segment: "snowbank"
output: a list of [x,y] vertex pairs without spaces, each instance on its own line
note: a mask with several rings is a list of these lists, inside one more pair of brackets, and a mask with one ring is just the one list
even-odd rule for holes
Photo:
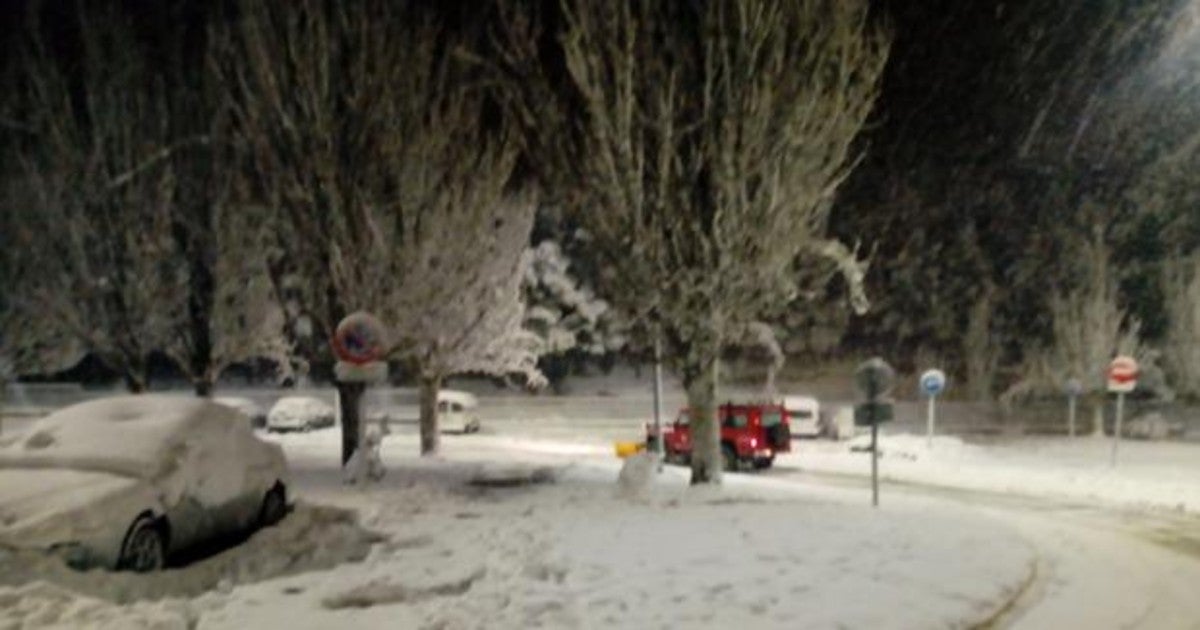
[[[234,586],[307,571],[328,569],[342,563],[360,561],[366,557],[371,547],[386,538],[360,526],[354,513],[346,510],[301,504],[276,526],[260,530],[242,544],[207,557],[201,557],[186,566],[152,574],[117,573],[101,570],[82,572],[71,570],[55,557],[38,551],[12,550],[0,552],[0,586],[21,586],[39,582],[48,583],[110,602],[120,603],[167,598],[193,597],[215,589],[228,590]],[[0,587],[0,599],[12,596],[12,591]],[[0,620],[12,620],[11,614],[7,611],[0,613]]]
[[214,604],[219,605],[219,597],[206,597],[204,602],[166,601],[123,606],[99,599],[80,595],[67,589],[40,581],[36,581],[11,589],[0,589],[0,619],[5,622],[4,628],[59,628],[66,629],[87,628],[95,630],[127,630],[142,629],[165,630],[186,630],[193,627],[199,616],[199,610],[210,609]]

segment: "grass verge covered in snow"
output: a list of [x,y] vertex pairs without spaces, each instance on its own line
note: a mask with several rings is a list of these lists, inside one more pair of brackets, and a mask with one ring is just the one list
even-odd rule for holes
[[[1119,446],[1117,466],[1111,464],[1112,438],[1029,438],[985,444],[969,444],[956,437],[936,436],[930,447],[924,436],[903,434],[880,436],[880,476],[886,480],[1083,502],[1116,508],[1165,510],[1200,515],[1200,444],[1123,440]],[[870,455],[860,449],[869,446],[869,438],[860,437],[848,443],[803,440],[793,444],[793,453],[781,455],[776,462],[781,468],[864,476],[870,476]]]

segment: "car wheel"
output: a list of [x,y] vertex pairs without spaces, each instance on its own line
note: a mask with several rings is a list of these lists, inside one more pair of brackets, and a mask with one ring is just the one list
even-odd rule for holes
[[260,510],[259,517],[259,527],[268,527],[276,524],[283,519],[286,514],[287,509],[286,502],[286,493],[282,485],[276,485],[265,494]]
[[141,573],[160,570],[165,563],[165,542],[162,530],[156,520],[148,516],[142,516],[137,519],[130,528],[125,538],[122,548],[118,568]]
[[773,463],[773,457],[765,457],[763,458],[758,458],[754,460],[754,467],[757,469],[766,469],[771,467]]
[[735,452],[731,446],[727,444],[723,444],[721,449],[724,468],[727,471],[735,472],[738,471],[738,460]]

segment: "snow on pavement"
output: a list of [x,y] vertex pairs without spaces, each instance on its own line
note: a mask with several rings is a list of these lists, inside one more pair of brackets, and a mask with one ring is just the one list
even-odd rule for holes
[[520,440],[480,437],[446,438],[444,458],[425,461],[411,456],[417,450],[414,436],[389,436],[383,458],[391,470],[382,483],[359,488],[342,486],[337,465],[338,433],[326,431],[276,438],[286,447],[300,500],[359,510],[364,528],[388,535],[360,562],[248,584],[228,582],[196,599],[178,597],[121,606],[72,594],[40,582],[1,589],[0,627],[77,627],[81,619],[111,620],[110,627],[193,627],[205,629],[257,627],[503,628],[688,627],[829,627],[919,628],[966,627],[987,617],[1028,579],[1034,561],[1030,546],[1011,528],[950,510],[893,506],[880,510],[846,502],[843,494],[791,489],[753,479],[734,479],[724,488],[688,488],[684,470],[668,467],[645,500],[629,500],[616,493],[617,459],[542,445],[541,450],[523,450]]

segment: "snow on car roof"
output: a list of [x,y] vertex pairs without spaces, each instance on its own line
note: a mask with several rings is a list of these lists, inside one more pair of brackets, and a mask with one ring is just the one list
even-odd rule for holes
[[320,410],[332,410],[332,406],[327,402],[317,397],[300,395],[301,396],[286,396],[278,399],[272,407],[272,409],[301,409],[310,408]]
[[472,394],[468,392],[456,390],[440,389],[437,396],[438,402],[453,402],[458,403],[466,407],[477,407],[478,403],[477,398]]
[[96,470],[132,476],[157,475],[172,458],[174,447],[184,441],[189,433],[227,429],[233,412],[227,407],[200,398],[157,395],[140,395],[105,398],[67,407],[38,420],[25,432],[0,439],[0,467],[36,467]]
[[789,406],[812,406],[818,404],[818,400],[813,396],[799,395],[792,395],[782,397],[782,404]]

